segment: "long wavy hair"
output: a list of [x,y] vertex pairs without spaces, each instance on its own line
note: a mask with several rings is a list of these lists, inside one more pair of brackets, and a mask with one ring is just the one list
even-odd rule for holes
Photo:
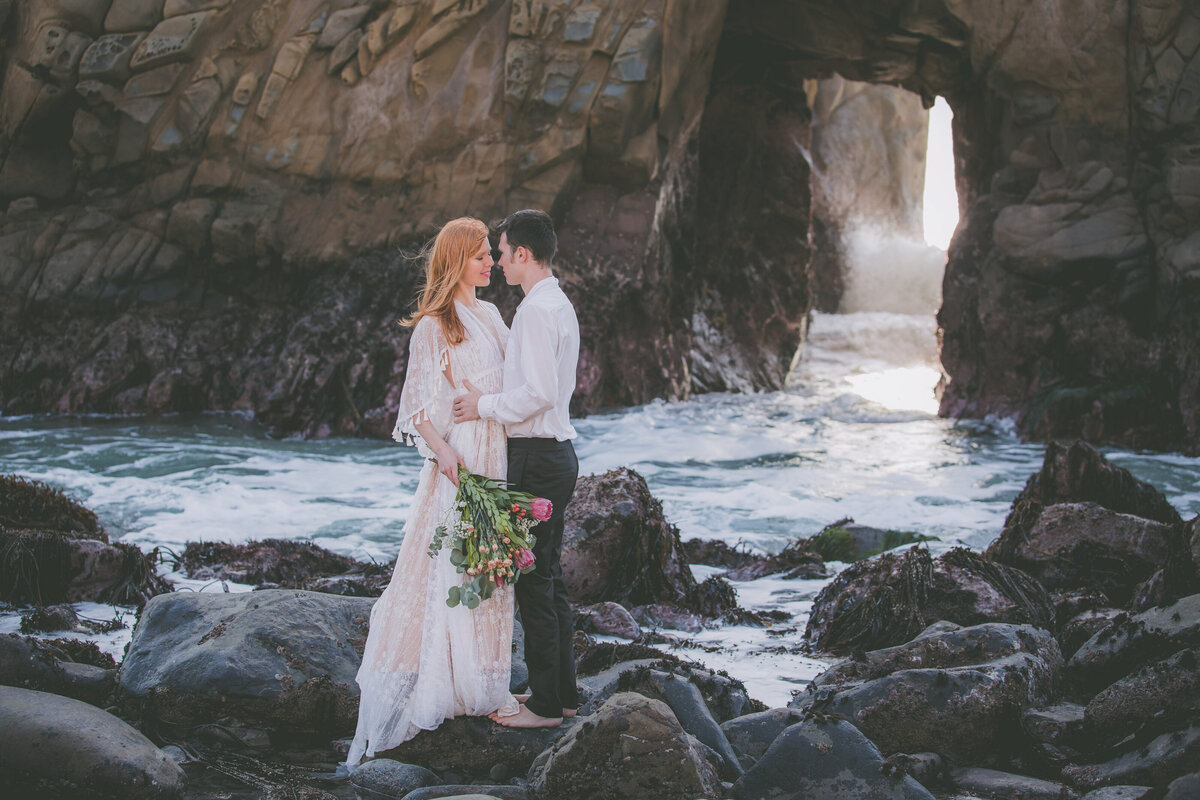
[[425,251],[426,275],[425,283],[418,297],[417,308],[411,316],[401,320],[400,324],[407,327],[413,326],[424,316],[434,316],[440,323],[447,342],[452,346],[462,343],[466,337],[466,331],[454,304],[455,294],[468,262],[488,238],[488,226],[476,218],[464,217],[448,221]]

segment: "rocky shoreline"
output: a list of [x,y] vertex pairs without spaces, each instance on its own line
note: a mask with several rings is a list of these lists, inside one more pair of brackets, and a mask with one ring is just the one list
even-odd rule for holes
[[[894,552],[874,552],[918,534],[863,528],[845,520],[768,558],[711,542],[683,542],[638,474],[624,469],[582,479],[568,519],[563,571],[577,608],[576,657],[584,705],[579,716],[552,730],[514,731],[477,718],[454,719],[345,774],[338,772],[357,716],[356,673],[372,604],[393,565],[362,564],[303,542],[271,540],[243,545],[190,544],[175,566],[192,577],[253,584],[255,592],[171,592],[145,555],[138,568],[106,571],[82,556],[113,547],[93,514],[49,487],[12,476],[0,476],[0,600],[27,606],[22,631],[82,629],[67,601],[119,596],[141,606],[132,640],[119,666],[88,647],[12,634],[0,638],[0,787],[41,797],[216,798],[487,798],[821,798],[1183,800],[1200,788],[1200,518],[1184,521],[1158,491],[1080,442],[1048,445],[1043,465],[1014,502],[1001,534],[983,554],[958,548],[934,557],[919,543]],[[653,648],[721,618],[765,626],[783,622],[739,608],[730,581],[776,575],[809,578],[826,574],[822,556],[831,546],[849,565],[815,599],[806,632],[785,643],[840,659],[782,708],[766,708],[736,679]],[[687,564],[700,562],[726,571],[698,584]],[[524,684],[519,627],[514,643],[513,689]]]

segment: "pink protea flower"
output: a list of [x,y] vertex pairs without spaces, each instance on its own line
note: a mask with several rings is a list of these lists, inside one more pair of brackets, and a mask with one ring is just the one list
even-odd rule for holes
[[544,498],[534,498],[530,504],[532,516],[541,521],[548,520],[552,514],[553,508],[551,501]]
[[524,569],[530,566],[534,563],[535,559],[534,555],[531,550],[526,548],[517,552],[514,557],[514,562],[518,569]]

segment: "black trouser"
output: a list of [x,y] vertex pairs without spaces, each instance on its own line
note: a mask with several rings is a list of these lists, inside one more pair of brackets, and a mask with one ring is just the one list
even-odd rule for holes
[[560,559],[563,538],[565,509],[572,496],[578,476],[578,463],[572,442],[541,438],[509,438],[508,443],[508,480],[511,488],[551,500],[553,507],[551,518],[531,528],[537,539],[533,549],[536,559],[534,569],[518,578],[515,592],[525,633],[525,658],[529,673],[530,698],[525,706],[542,717],[561,717],[563,709],[577,707],[573,644],[573,616],[562,575]]

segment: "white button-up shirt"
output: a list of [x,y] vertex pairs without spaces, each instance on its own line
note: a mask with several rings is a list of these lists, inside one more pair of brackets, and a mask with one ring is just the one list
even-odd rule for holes
[[478,407],[479,417],[504,423],[510,438],[552,438],[562,441],[576,438],[576,432],[569,421],[569,403],[575,388],[580,336],[577,318],[572,304],[560,288],[557,278],[548,277],[535,284],[520,304],[513,319],[504,365],[502,392],[480,396]]

